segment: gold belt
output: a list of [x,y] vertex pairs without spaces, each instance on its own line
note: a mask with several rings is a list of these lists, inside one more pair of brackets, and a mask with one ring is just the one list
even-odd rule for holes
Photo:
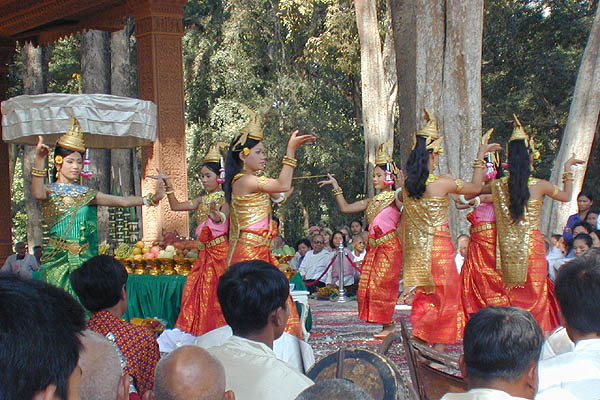
[[221,243],[225,242],[227,238],[227,235],[222,235],[206,243],[205,243],[201,241],[198,242],[198,250],[202,251],[208,248],[212,247]]
[[487,230],[495,228],[496,224],[492,222],[489,222],[482,224],[474,228],[471,228],[470,231],[471,234],[479,232],[485,230]]
[[239,239],[245,239],[243,240],[254,242],[249,244],[254,244],[259,243],[260,245],[267,244],[268,244],[269,240],[266,236],[269,235],[266,231],[264,234],[265,236],[261,236],[261,235],[250,232],[248,232],[242,231],[241,233],[240,231]]
[[71,243],[50,238],[49,243],[57,248],[65,250],[74,255],[77,255],[89,248],[89,242],[82,246],[76,243],[71,242]]
[[393,231],[377,239],[369,238],[368,243],[370,248],[374,247],[377,247],[389,240],[393,238],[396,234],[396,233],[397,232]]

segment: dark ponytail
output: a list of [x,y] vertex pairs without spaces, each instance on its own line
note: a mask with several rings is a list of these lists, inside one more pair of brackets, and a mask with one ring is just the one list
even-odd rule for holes
[[238,174],[242,169],[242,162],[239,156],[244,147],[246,147],[250,149],[257,145],[260,141],[250,138],[248,138],[243,146],[235,145],[239,138],[237,135],[232,142],[226,156],[225,169],[226,176],[223,188],[226,200],[229,204],[231,201],[233,180],[236,174]]
[[514,220],[517,221],[521,219],[524,213],[526,204],[530,197],[530,193],[528,185],[531,169],[531,163],[530,154],[524,140],[514,140],[509,142],[509,152],[508,159],[509,169],[508,186],[510,202],[509,205],[509,210]]
[[431,152],[426,149],[425,138],[418,136],[415,148],[411,151],[406,164],[405,173],[406,171],[405,188],[409,197],[416,199],[420,199],[426,191],[426,181],[430,173],[428,165]]
[[[75,153],[78,151],[71,150],[58,145],[56,145],[54,152],[54,158],[56,158],[56,156],[61,156],[63,159],[73,153]],[[51,171],[50,181],[55,182],[57,178],[58,171],[56,163],[55,162],[54,166]],[[84,157],[84,153],[79,152],[80,155],[81,153],[82,161]]]

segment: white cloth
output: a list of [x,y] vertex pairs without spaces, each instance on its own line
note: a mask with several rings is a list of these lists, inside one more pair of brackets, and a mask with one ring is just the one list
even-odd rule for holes
[[574,348],[574,343],[570,339],[565,328],[559,325],[552,333],[544,342],[540,356],[540,361],[553,357],[557,355],[572,351]]
[[353,250],[352,252],[352,256],[354,263],[358,263],[362,262],[366,254],[366,250],[364,250],[358,255],[357,256]]
[[538,367],[539,379],[538,395],[542,395],[546,392],[559,388],[564,389],[572,395],[579,399],[585,400],[589,399],[594,400],[600,399],[600,338],[598,339],[587,339],[578,341],[575,346],[574,350],[540,362]]
[[37,260],[32,254],[26,253],[23,259],[17,259],[17,254],[13,254],[7,258],[3,266],[0,270],[0,272],[8,272],[19,276],[22,278],[28,279],[32,278],[33,271],[38,271],[40,267]]
[[[323,248],[319,253],[315,254],[313,250],[307,252],[299,268],[302,277],[306,280],[314,280],[320,277],[328,266],[334,253]],[[326,282],[326,276],[324,276],[319,280],[324,283]]]
[[561,250],[557,247],[553,247],[546,256],[546,258],[548,265],[548,274],[551,280],[555,280],[557,272],[562,265],[566,262],[570,260],[564,256]]
[[460,253],[456,253],[455,258],[455,262],[458,273],[459,275],[461,272],[461,270],[464,263],[464,258]]
[[443,396],[440,400],[502,400],[519,399],[523,399],[525,398],[511,396],[506,392],[494,389],[482,388],[478,388],[476,389],[472,389],[467,392],[463,393],[448,393]]
[[227,390],[233,390],[236,400],[294,400],[298,394],[308,387],[313,385],[313,381],[288,364],[278,359],[273,351],[265,344],[233,335],[223,345],[209,348],[208,352],[220,361],[225,369]]

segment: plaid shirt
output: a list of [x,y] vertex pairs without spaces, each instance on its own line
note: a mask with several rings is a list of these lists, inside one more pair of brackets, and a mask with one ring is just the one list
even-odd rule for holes
[[160,356],[158,344],[152,332],[145,328],[133,325],[123,320],[117,318],[108,311],[99,311],[92,316],[87,325],[88,329],[92,330],[104,336],[112,332],[116,339],[116,343],[123,354],[127,362],[124,372],[134,378],[136,388],[141,397],[147,390],[152,389],[154,378],[154,371]]

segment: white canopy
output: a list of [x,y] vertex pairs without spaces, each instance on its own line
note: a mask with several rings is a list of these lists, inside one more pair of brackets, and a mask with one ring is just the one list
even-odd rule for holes
[[44,142],[49,145],[54,145],[60,136],[70,128],[70,117],[73,116],[78,119],[83,130],[86,147],[93,148],[127,148],[148,145],[156,140],[157,132],[157,106],[149,101],[103,94],[69,94],[53,93],[37,95],[24,95],[11,98],[1,103],[3,140],[10,143],[36,145],[38,135],[44,136]]

